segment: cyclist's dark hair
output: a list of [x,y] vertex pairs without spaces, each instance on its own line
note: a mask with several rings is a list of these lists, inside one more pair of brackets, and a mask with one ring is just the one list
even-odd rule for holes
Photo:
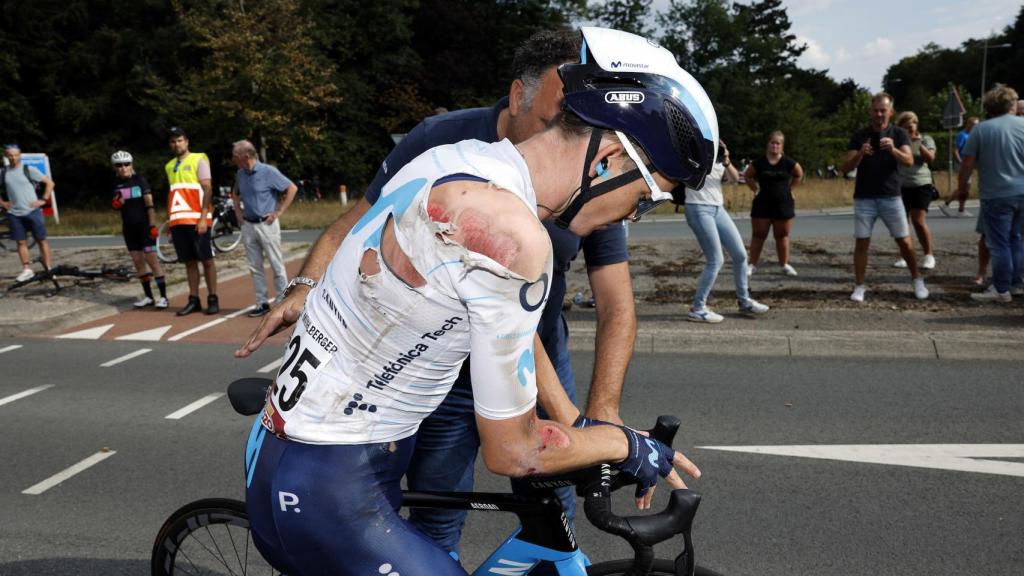
[[579,62],[582,36],[577,30],[546,30],[535,33],[516,49],[512,64],[513,78],[521,80],[524,85],[524,105],[529,110],[543,75],[549,68],[569,62]]

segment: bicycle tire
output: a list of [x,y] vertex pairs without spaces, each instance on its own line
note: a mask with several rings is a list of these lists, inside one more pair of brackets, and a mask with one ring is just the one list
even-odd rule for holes
[[251,574],[280,576],[280,572],[269,565],[258,552],[251,538],[248,516],[243,502],[219,497],[194,501],[178,509],[165,522],[158,533],[153,547],[151,559],[151,576],[237,576]]
[[[592,565],[587,568],[587,572],[588,576],[620,576],[628,574],[633,562],[632,559],[617,560],[597,563]],[[650,575],[653,576],[675,576],[675,571],[674,561],[666,559],[655,559]],[[719,573],[701,566],[695,566],[695,576],[723,576]]]
[[159,229],[156,241],[156,250],[158,258],[165,263],[173,263],[178,261],[178,256],[173,244],[169,228],[169,222],[164,222]]
[[221,219],[219,218],[213,220],[212,229],[212,242],[217,251],[224,253],[232,251],[240,244],[242,236],[240,229]]

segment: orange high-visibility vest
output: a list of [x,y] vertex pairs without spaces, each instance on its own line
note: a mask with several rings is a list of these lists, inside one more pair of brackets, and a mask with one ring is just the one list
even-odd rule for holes
[[[204,198],[204,192],[199,182],[197,171],[200,160],[210,161],[204,153],[190,153],[183,159],[174,158],[166,164],[165,169],[170,187],[168,199],[168,217],[170,226],[183,225],[196,225],[200,217]],[[212,215],[208,215],[207,224],[212,226]]]

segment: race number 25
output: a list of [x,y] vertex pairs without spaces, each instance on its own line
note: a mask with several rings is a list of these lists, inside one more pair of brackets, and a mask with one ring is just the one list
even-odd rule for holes
[[276,379],[277,397],[279,408],[285,411],[292,409],[301,397],[309,380],[308,370],[312,373],[320,366],[321,362],[308,347],[303,346],[301,334],[293,337],[288,346],[288,356],[279,371]]

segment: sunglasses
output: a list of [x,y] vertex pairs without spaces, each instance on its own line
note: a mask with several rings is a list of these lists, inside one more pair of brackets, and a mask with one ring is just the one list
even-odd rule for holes
[[133,164],[129,163],[115,163],[114,166],[116,168],[129,167]]

